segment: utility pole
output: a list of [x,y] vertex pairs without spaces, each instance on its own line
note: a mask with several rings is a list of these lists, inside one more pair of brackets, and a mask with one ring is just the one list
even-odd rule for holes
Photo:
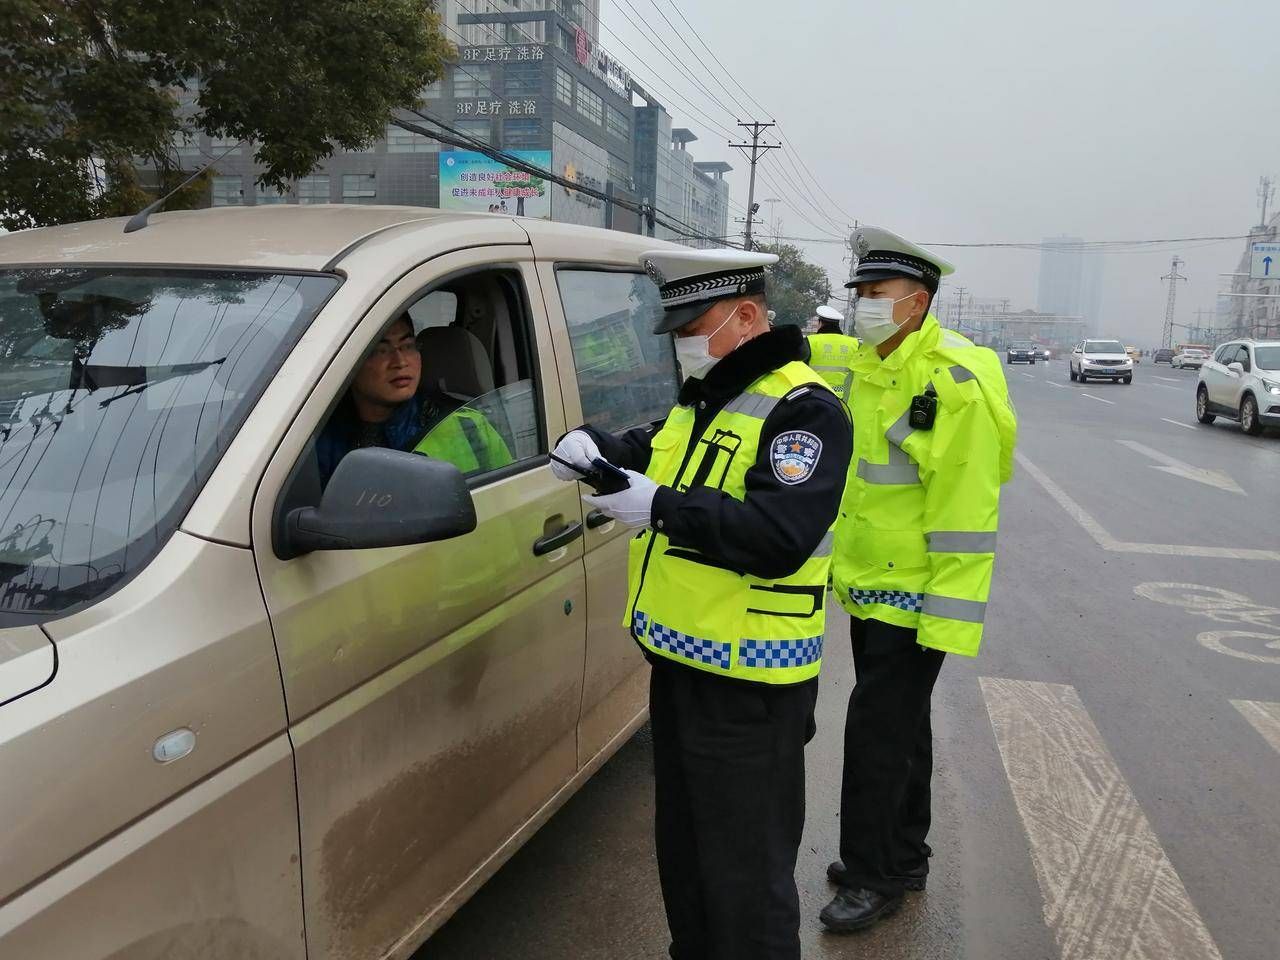
[[751,135],[751,143],[730,143],[731,147],[741,149],[748,158],[750,165],[749,194],[744,239],[744,249],[749,251],[753,249],[752,229],[754,215],[758,212],[759,206],[754,200],[756,177],[756,166],[760,157],[769,150],[782,148],[780,144],[760,143],[761,134],[767,129],[776,125],[771,122],[753,122],[741,122],[737,124]]
[[1273,178],[1268,176],[1261,176],[1257,193],[1261,211],[1261,215],[1260,226],[1267,227],[1267,210],[1270,202],[1274,197],[1275,188]]
[[962,330],[963,322],[962,324],[964,295],[968,289],[964,287],[958,287],[956,291],[957,295],[956,309],[953,321],[957,330]]
[[1170,274],[1160,278],[1169,281],[1169,291],[1162,340],[1162,348],[1172,348],[1172,335],[1176,296],[1176,282],[1180,280],[1186,281],[1188,278],[1179,274],[1178,268],[1186,263],[1175,255],[1172,261]]

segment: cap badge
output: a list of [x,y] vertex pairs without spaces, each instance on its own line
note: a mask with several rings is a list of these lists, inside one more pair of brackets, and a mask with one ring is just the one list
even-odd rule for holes
[[865,257],[870,251],[870,243],[866,236],[859,234],[856,239],[854,246],[856,256],[860,259]]
[[666,284],[666,279],[662,272],[658,267],[654,260],[647,258],[644,262],[644,268],[647,274],[657,285],[662,286]]

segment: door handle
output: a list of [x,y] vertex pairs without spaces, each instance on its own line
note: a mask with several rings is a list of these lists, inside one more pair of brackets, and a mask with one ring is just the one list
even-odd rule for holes
[[593,530],[604,526],[610,523],[613,519],[598,509],[594,509],[586,515],[586,527]]
[[544,536],[535,541],[532,548],[535,556],[541,556],[552,552],[570,543],[583,535],[583,522],[574,522],[553,533]]

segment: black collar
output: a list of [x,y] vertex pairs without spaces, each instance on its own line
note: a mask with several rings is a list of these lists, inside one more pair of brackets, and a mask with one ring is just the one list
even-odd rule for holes
[[678,402],[685,407],[699,401],[732,398],[742,393],[749,385],[762,376],[792,361],[808,361],[809,349],[806,339],[798,326],[784,324],[747,342],[716,363],[704,378],[690,378],[685,380],[680,390]]

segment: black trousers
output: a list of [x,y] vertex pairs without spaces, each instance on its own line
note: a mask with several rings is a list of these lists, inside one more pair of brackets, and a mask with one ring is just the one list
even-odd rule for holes
[[729,680],[676,664],[655,664],[652,671],[650,705],[655,765],[656,811],[656,848],[661,887],[672,940],[669,952],[672,960],[800,960],[800,911],[794,873],[804,820],[805,796],[804,746],[813,735],[817,679],[791,686],[776,686]]
[[852,886],[873,890],[888,896],[902,895],[905,875],[927,872],[930,849],[926,841],[931,819],[930,788],[933,761],[930,697],[945,654],[916,644],[916,631],[878,621],[851,618],[851,637],[857,682],[850,697],[845,732],[845,750],[841,802],[840,853]]

